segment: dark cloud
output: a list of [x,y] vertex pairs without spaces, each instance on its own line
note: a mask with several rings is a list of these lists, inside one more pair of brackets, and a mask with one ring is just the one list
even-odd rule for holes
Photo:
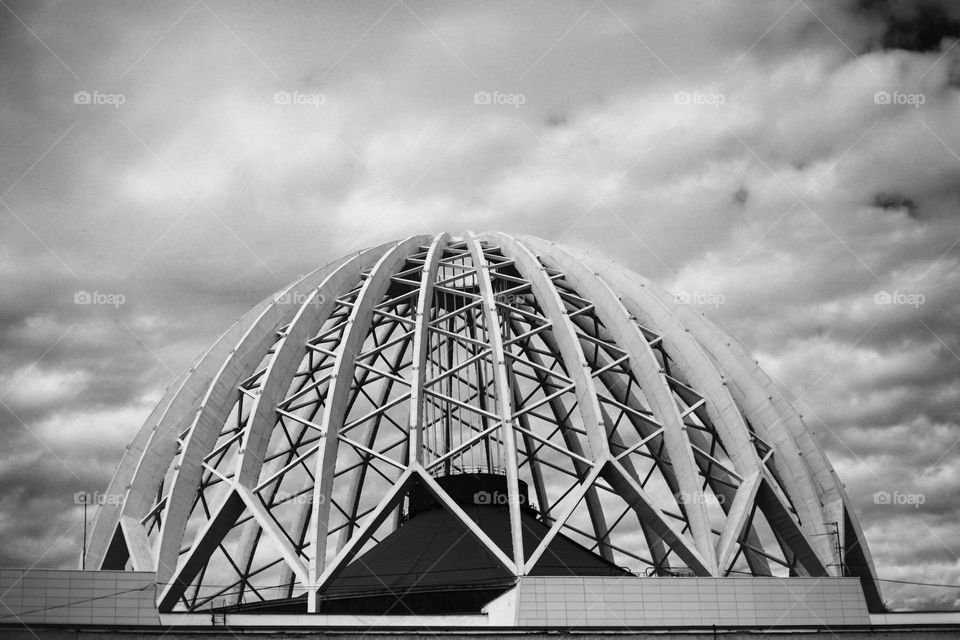
[[945,38],[960,38],[960,22],[956,3],[945,1],[940,2],[924,1],[914,2],[906,0],[860,0],[857,4],[857,10],[880,23],[882,29],[878,44],[886,49],[900,49],[911,51],[924,52],[938,50]]
[[747,202],[749,198],[749,192],[743,185],[735,191],[732,197],[733,202],[739,206],[744,206]]
[[905,212],[908,217],[915,218],[919,217],[919,206],[914,200],[900,193],[894,192],[878,192],[873,199],[873,206],[886,210],[896,210]]
[[568,120],[567,116],[562,113],[551,113],[546,117],[545,122],[547,126],[552,128],[561,127],[567,124]]

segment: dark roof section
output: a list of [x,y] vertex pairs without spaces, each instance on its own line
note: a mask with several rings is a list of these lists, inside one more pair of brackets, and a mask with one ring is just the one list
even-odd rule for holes
[[[423,487],[414,486],[409,493],[409,520],[346,567],[324,592],[320,610],[325,613],[416,614],[478,612],[482,606],[512,586],[514,578],[455,515],[437,503]],[[506,479],[498,474],[461,474],[437,478],[438,482],[504,553],[512,558],[509,514],[505,503]],[[627,576],[626,571],[561,534],[552,541],[530,574],[543,576]],[[527,505],[521,511],[524,552],[528,556],[534,552],[550,528],[538,519],[535,511]],[[525,504],[526,485],[520,489]]]

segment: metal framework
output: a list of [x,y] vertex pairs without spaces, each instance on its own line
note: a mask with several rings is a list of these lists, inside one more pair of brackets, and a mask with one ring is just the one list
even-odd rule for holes
[[[309,611],[340,570],[403,522],[407,492],[414,482],[422,483],[510,573],[520,577],[532,571],[549,544],[559,533],[638,575],[861,576],[868,599],[878,598],[872,560],[841,484],[790,403],[737,342],[653,283],[602,259],[535,238],[469,233],[462,237],[417,236],[345,256],[296,281],[243,316],[169,389],[127,450],[108,491],[122,499],[105,501],[95,520],[85,568],[156,570],[160,610],[179,611],[307,596]],[[481,470],[506,476],[512,547],[502,550],[442,489],[436,477]],[[530,486],[532,506],[549,531],[532,554],[523,553],[519,482]]]

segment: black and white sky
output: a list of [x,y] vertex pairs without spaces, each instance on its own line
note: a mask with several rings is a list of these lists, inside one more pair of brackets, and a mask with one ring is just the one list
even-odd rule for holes
[[[496,229],[537,235],[601,253],[665,285],[729,328],[788,390],[840,474],[859,512],[882,579],[960,584],[960,51],[960,5],[952,2],[769,0],[510,2],[231,2],[219,0],[140,2],[0,0],[0,566],[74,567],[79,556],[84,518],[73,494],[104,489],[127,444],[163,391],[236,317],[301,273],[357,248],[420,232]],[[884,597],[895,608],[960,609],[960,590],[886,582]]]

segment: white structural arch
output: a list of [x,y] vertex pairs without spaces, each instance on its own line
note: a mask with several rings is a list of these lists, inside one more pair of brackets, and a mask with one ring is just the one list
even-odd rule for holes
[[[535,573],[552,543],[562,537],[630,573],[647,576],[858,576],[869,603],[880,606],[875,571],[859,524],[838,478],[795,410],[742,346],[697,312],[639,275],[575,249],[531,237],[469,233],[411,237],[343,257],[294,282],[241,317],[168,391],[128,448],[110,487],[93,527],[85,568],[155,570],[161,611],[197,611],[219,606],[302,601],[314,612],[326,589],[357,559],[403,525],[409,515],[412,490],[424,491],[461,523],[467,535],[513,577]],[[504,532],[483,528],[444,487],[445,476],[481,473],[502,477],[506,491]],[[545,534],[532,545],[525,543],[524,517],[541,522]]]

